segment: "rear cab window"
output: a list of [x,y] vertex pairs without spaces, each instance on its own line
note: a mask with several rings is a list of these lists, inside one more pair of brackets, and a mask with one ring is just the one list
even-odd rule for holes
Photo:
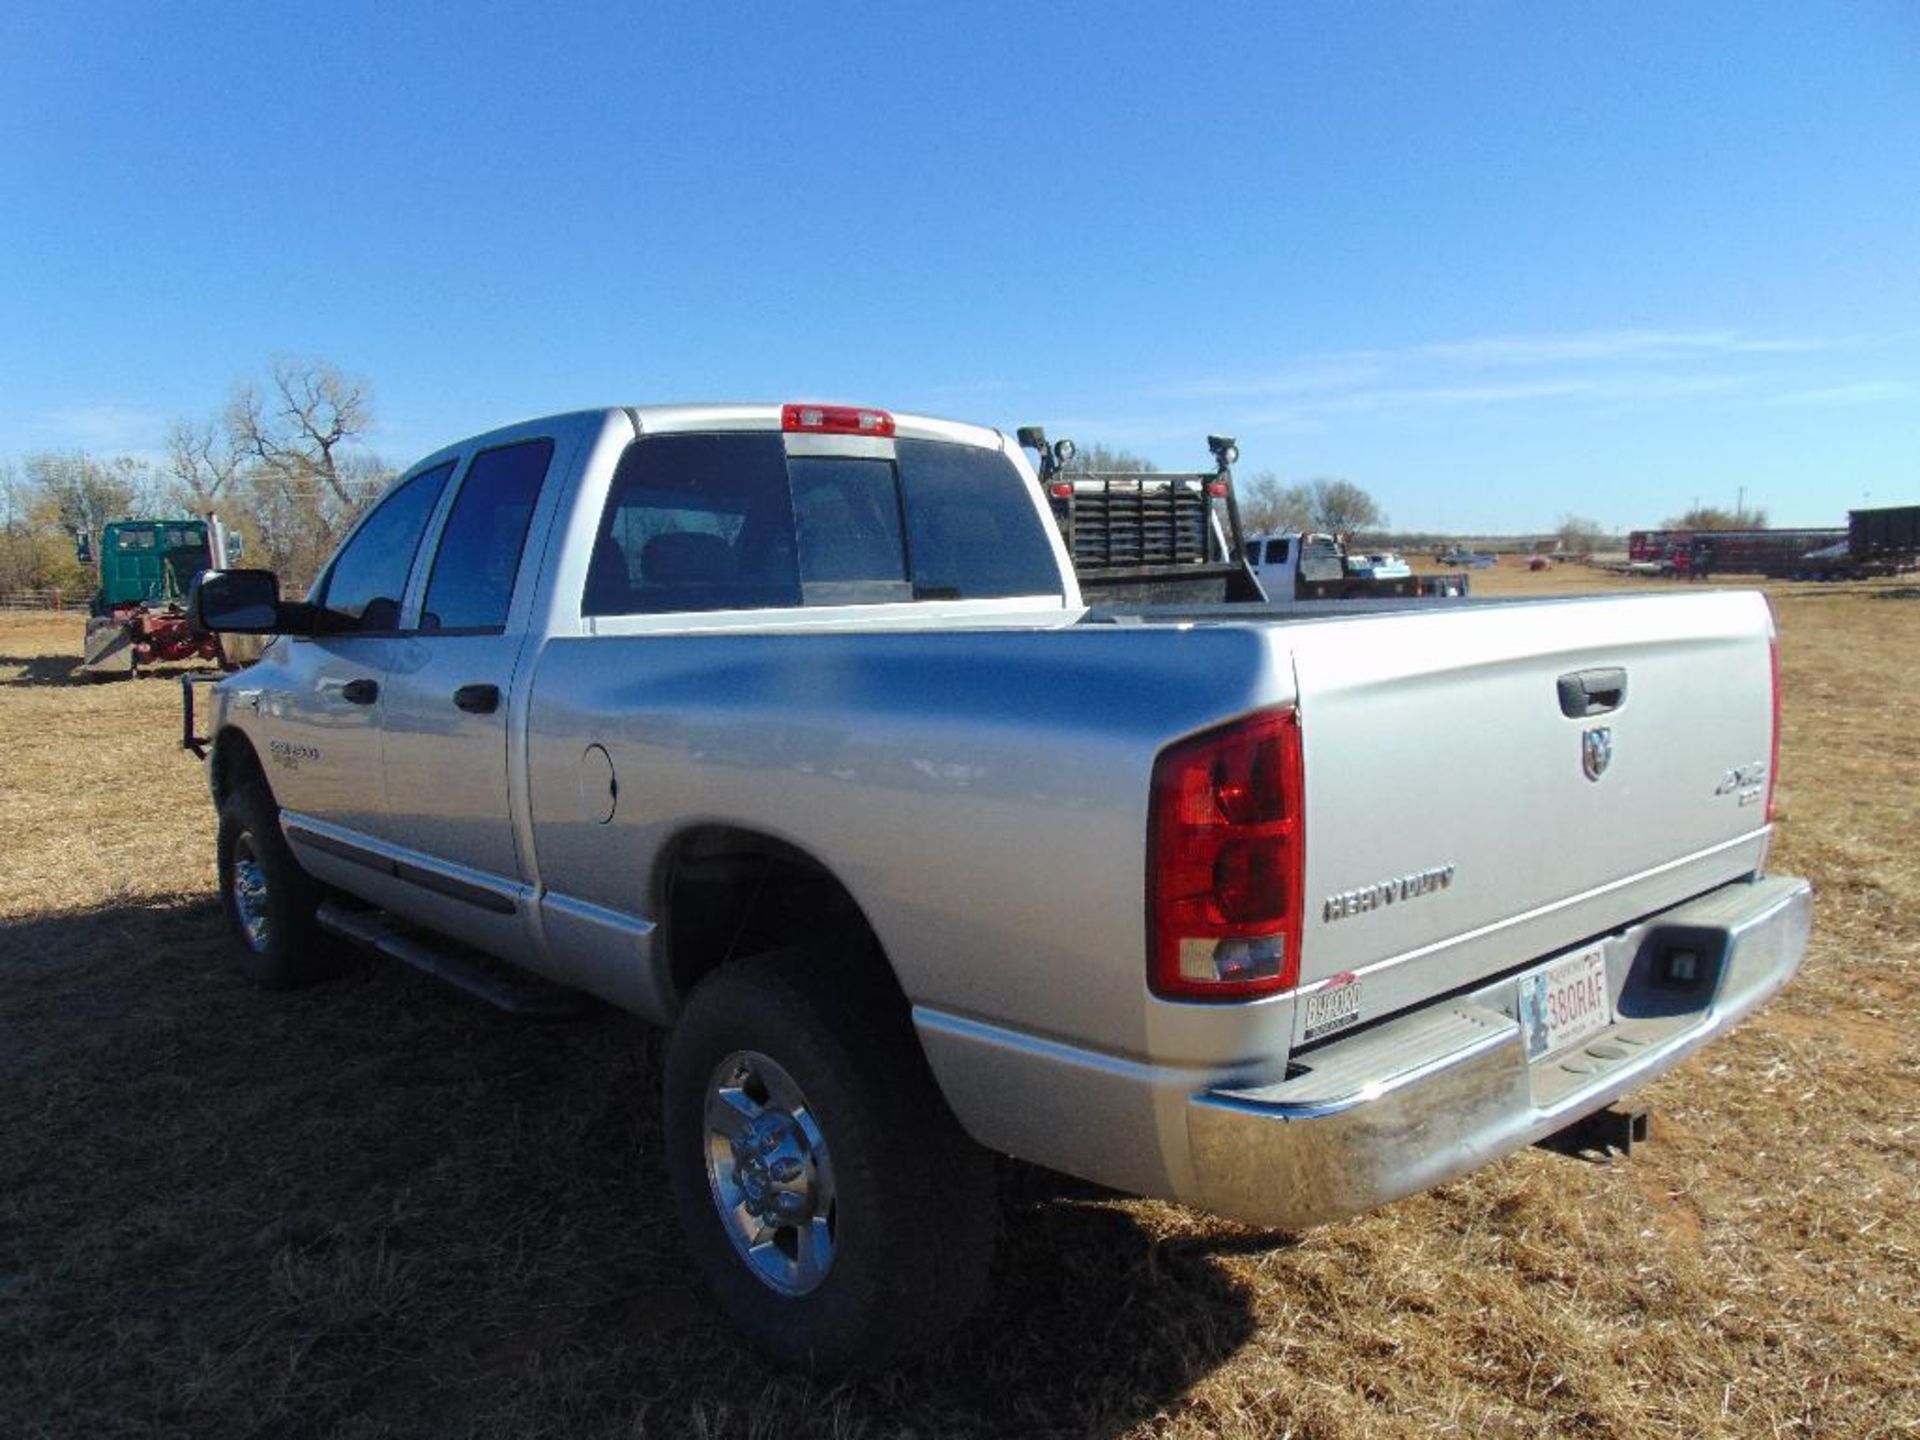
[[1063,598],[1061,576],[1045,530],[1018,469],[998,450],[946,441],[898,439],[891,459],[880,455],[788,454],[779,431],[644,436],[630,447],[617,470],[590,564],[583,611],[598,616],[1023,597]]

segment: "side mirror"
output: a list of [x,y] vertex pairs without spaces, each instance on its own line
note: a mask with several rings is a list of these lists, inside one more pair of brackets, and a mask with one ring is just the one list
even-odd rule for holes
[[196,630],[220,633],[259,634],[279,634],[304,629],[304,606],[285,606],[280,603],[277,577],[268,570],[205,570],[194,578],[186,598],[189,623]]
[[90,535],[84,531],[75,531],[75,542],[76,560],[83,564],[91,564],[93,560],[93,555]]

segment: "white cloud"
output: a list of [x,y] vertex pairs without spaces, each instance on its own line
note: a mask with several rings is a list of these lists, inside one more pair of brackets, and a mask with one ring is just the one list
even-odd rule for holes
[[1698,331],[1620,330],[1551,335],[1489,337],[1415,347],[1402,354],[1448,362],[1488,366],[1526,366],[1717,357],[1763,353],[1794,353],[1824,349],[1829,342],[1819,339],[1750,337],[1731,330]]
[[1920,399],[1920,384],[1904,380],[1871,380],[1839,384],[1790,392],[1777,397],[1776,404],[1821,407],[1848,407]]

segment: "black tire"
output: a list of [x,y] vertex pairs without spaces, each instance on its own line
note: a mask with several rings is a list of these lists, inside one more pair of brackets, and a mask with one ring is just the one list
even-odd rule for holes
[[[867,1372],[934,1343],[966,1319],[984,1294],[999,1216],[993,1157],[963,1133],[940,1095],[916,1041],[904,1002],[877,960],[851,967],[817,951],[787,951],[728,963],[698,984],[669,1042],[664,1089],[664,1123],[670,1179],[686,1241],[721,1310],[761,1354],[777,1365],[827,1375]],[[827,1157],[822,1167],[809,1152],[801,1182],[809,1208],[820,1199],[813,1189],[824,1168],[832,1258],[811,1289],[785,1293],[757,1270],[729,1231],[755,1220],[722,1218],[720,1185],[753,1183],[737,1149],[710,1164],[710,1148],[727,1148],[709,1129],[706,1106],[723,1073],[741,1076],[740,1056],[771,1064],[799,1090]],[[783,1111],[770,1101],[763,1114],[778,1129]],[[779,1231],[781,1242],[803,1243],[799,1229]]]
[[319,930],[314,915],[325,891],[299,866],[280,829],[277,807],[263,784],[249,781],[231,791],[220,806],[217,845],[218,880],[223,907],[238,953],[237,965],[248,978],[271,990],[291,990],[339,975],[345,962],[339,946]]

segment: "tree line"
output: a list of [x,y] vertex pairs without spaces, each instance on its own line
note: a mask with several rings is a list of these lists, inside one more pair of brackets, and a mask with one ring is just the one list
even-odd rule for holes
[[[1272,471],[1262,471],[1236,481],[1236,498],[1243,528],[1248,535],[1296,532],[1319,532],[1347,535],[1383,530],[1388,523],[1385,512],[1364,488],[1346,479],[1325,477],[1290,485],[1283,484]],[[1095,442],[1079,448],[1066,468],[1071,473],[1157,473],[1156,464],[1122,449]]]
[[83,535],[97,556],[104,526],[112,520],[202,515],[214,510],[243,538],[249,563],[276,570],[291,588],[303,586],[317,571],[346,527],[396,473],[366,445],[375,420],[370,385],[323,360],[280,357],[270,363],[264,380],[236,383],[222,409],[211,417],[177,421],[168,431],[161,457],[98,455],[80,449],[26,454],[17,465],[0,462],[0,591],[57,588],[76,595],[92,592],[95,582],[91,570],[76,559],[76,543]]

